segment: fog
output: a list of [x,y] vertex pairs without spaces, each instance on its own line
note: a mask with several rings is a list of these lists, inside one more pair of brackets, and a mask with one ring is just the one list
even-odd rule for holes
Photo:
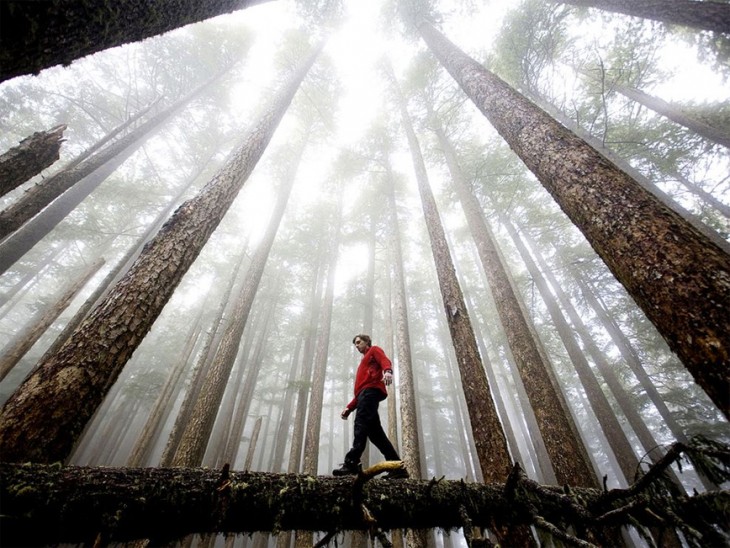
[[[432,55],[423,40],[401,20],[393,4],[345,2],[339,17],[320,26],[292,2],[269,2],[96,54],[0,83],[0,151],[8,150],[33,133],[65,123],[60,160],[0,199],[6,211],[116,128],[133,119],[105,148],[172,107],[167,118],[135,136],[131,143],[0,242],[5,269],[0,279],[0,337],[5,359],[18,342],[36,337],[0,381],[0,400],[8,400],[52,347],[69,337],[64,328],[101,304],[181,204],[194,198],[231,162],[287,76],[321,38],[326,44],[304,79],[258,163],[93,414],[68,459],[69,465],[167,467],[175,460],[171,441],[186,425],[183,410],[199,401],[217,402],[206,411],[211,433],[197,429],[204,452],[194,465],[271,472],[304,472],[305,450],[316,465],[312,473],[327,475],[342,462],[352,440],[353,420],[341,421],[340,410],[350,401],[359,356],[351,341],[364,332],[393,360],[395,381],[379,411],[393,444],[403,447],[403,384],[412,382],[420,467],[411,477],[483,480],[464,392],[459,346],[448,324],[457,314],[444,304],[443,283],[426,217],[398,95],[403,97],[435,200],[477,348],[510,453],[532,479],[553,485],[557,480],[527,385],[533,381],[521,371],[493,287],[435,127],[440,125],[457,154],[464,183],[477,202],[531,332],[585,450],[593,473],[610,488],[629,485],[669,444],[699,435],[730,443],[730,429],[723,414],[557,202]],[[725,252],[730,231],[729,150],[618,92],[621,84],[667,100],[716,127],[728,127],[727,66],[717,59],[708,34],[606,11],[530,1],[520,2],[435,2],[441,30],[459,46],[596,147],[658,195]],[[712,488],[689,466],[673,471],[686,491]],[[437,530],[431,540],[438,546],[465,545],[460,531],[450,537]],[[276,543],[276,538],[238,536],[235,545]],[[61,298],[86,273],[91,276],[71,298]],[[377,463],[383,457],[370,443],[364,459]],[[401,282],[406,308],[396,303]]]

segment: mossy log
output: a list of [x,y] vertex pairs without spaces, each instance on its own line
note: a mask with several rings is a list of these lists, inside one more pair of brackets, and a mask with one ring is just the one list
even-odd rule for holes
[[[5,546],[124,541],[146,538],[157,544],[171,541],[192,533],[248,533],[257,531],[306,530],[319,531],[372,530],[442,528],[448,530],[462,527],[466,518],[474,528],[531,524],[576,545],[589,545],[566,532],[573,526],[576,530],[617,525],[680,526],[708,545],[715,539],[707,536],[714,527],[722,528],[729,517],[715,508],[730,508],[730,493],[725,491],[693,496],[672,495],[672,500],[642,486],[630,490],[606,491],[585,488],[568,490],[555,486],[542,486],[526,478],[524,472],[516,465],[506,484],[483,484],[449,480],[369,480],[383,469],[376,466],[357,478],[314,477],[305,475],[240,472],[194,468],[113,468],[1,463],[0,468],[0,544]],[[687,522],[678,525],[679,515]]]

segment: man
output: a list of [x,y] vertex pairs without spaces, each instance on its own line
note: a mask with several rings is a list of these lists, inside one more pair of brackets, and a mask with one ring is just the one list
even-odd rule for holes
[[[354,391],[355,396],[340,414],[345,421],[352,412],[356,410],[353,445],[340,468],[333,470],[334,476],[356,475],[360,468],[360,459],[365,449],[368,438],[381,452],[387,461],[399,461],[400,457],[385,433],[380,422],[378,411],[379,402],[387,397],[386,387],[392,383],[392,364],[380,347],[372,346],[370,336],[361,334],[354,337],[353,343],[363,356],[356,372]],[[408,472],[403,468],[388,472],[386,479],[408,478]]]

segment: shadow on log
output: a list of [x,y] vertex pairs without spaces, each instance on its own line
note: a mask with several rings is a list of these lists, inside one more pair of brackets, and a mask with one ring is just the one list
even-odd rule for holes
[[176,468],[112,468],[0,463],[0,546],[15,546],[65,543],[120,542],[146,538],[154,544],[170,542],[192,533],[247,533],[261,531],[276,533],[283,530],[338,531],[442,528],[450,531],[462,527],[466,518],[474,527],[506,526],[530,524],[559,538],[568,545],[591,546],[569,532],[608,526],[668,527],[681,529],[690,546],[724,546],[728,539],[730,491],[722,490],[689,496],[664,487],[671,484],[662,480],[662,471],[685,455],[698,467],[726,482],[730,477],[730,450],[716,444],[699,448],[675,443],[662,461],[655,465],[629,489],[604,490],[540,485],[528,478],[517,464],[506,484],[483,484],[449,480],[380,480],[374,476],[401,463],[383,463],[349,478],[229,471],[227,464],[223,470]]

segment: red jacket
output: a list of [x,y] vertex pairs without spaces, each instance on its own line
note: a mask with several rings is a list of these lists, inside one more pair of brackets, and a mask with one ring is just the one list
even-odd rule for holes
[[358,396],[364,389],[371,388],[378,388],[387,398],[387,392],[386,387],[383,381],[383,375],[385,371],[392,371],[392,364],[382,349],[377,346],[371,346],[363,356],[357,370],[355,379],[354,392],[355,397],[346,407],[351,411],[355,410],[358,400]]

